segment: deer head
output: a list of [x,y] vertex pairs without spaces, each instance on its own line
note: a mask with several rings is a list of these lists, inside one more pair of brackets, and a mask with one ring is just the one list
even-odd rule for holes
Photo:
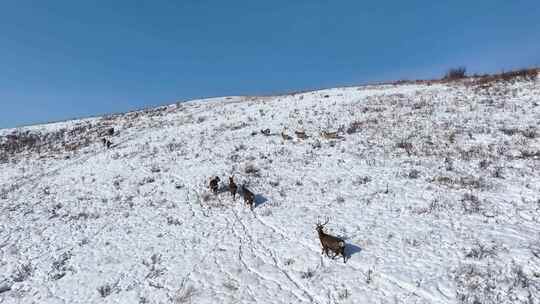
[[326,224],[328,224],[329,220],[329,218],[327,217],[325,217],[325,221],[324,223],[320,223],[320,221],[318,220],[316,225],[316,229],[319,233],[323,233],[323,230]]

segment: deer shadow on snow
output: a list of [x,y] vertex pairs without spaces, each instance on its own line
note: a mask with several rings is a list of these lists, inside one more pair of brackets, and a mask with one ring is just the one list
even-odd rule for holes
[[268,200],[267,198],[260,194],[255,194],[254,201],[254,208],[256,208],[263,204],[267,202]]
[[362,250],[362,248],[356,245],[351,243],[346,240],[345,243],[345,258],[347,262],[353,255],[361,252]]

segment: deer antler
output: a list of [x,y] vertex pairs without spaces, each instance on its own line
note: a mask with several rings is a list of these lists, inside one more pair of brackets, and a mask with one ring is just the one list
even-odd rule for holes
[[316,225],[319,226],[323,227],[329,222],[329,218],[325,216],[325,222],[321,224],[321,222],[319,217],[317,217],[317,221]]
[[328,224],[329,220],[329,218],[325,216],[325,223],[321,225],[324,226],[327,224]]

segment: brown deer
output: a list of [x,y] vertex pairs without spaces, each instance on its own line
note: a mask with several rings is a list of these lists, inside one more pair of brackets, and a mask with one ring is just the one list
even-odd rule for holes
[[337,139],[339,138],[338,133],[339,132],[332,132],[322,131],[321,133],[321,137],[322,137],[326,139]]
[[285,133],[283,132],[281,132],[281,137],[282,135],[283,140],[292,140],[293,138]]
[[325,253],[329,258],[329,251],[332,251],[334,254],[333,259],[340,255],[343,257],[344,263],[346,263],[345,246],[345,241],[342,239],[328,234],[324,232],[325,225],[329,222],[328,217],[322,225],[319,221],[316,225],[316,229],[322,246],[322,250],[321,254]]
[[295,131],[296,136],[300,139],[307,139],[308,137],[308,135],[304,132],[306,131]]
[[245,203],[250,206],[250,209],[253,210],[255,197],[254,193],[245,187],[245,183],[243,186],[242,184],[242,192],[244,200]]
[[210,190],[215,194],[217,194],[219,186],[220,178],[216,176],[216,177],[210,179],[209,186]]
[[235,196],[237,192],[238,188],[238,187],[235,183],[233,177],[234,179],[234,176],[230,176],[229,179],[229,190],[233,198],[233,200],[235,200]]

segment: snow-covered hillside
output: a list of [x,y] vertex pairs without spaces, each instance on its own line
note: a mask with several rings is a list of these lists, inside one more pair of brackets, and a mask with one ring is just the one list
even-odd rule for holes
[[[540,303],[540,80],[511,80],[479,85],[463,82],[387,85],[341,88],[271,97],[232,97],[195,101],[120,115],[0,131],[0,303]],[[232,174],[240,185],[245,182],[257,196],[253,212],[237,197],[235,202],[225,189],[215,197],[207,187],[210,176],[220,176],[223,189]],[[346,239],[348,260],[323,257],[314,224],[328,216],[327,232]],[[108,150],[99,139],[105,136],[114,144]],[[114,136],[102,135],[111,126],[116,130]],[[308,138],[300,139],[294,131],[305,131]],[[325,132],[338,132],[334,139]]]

